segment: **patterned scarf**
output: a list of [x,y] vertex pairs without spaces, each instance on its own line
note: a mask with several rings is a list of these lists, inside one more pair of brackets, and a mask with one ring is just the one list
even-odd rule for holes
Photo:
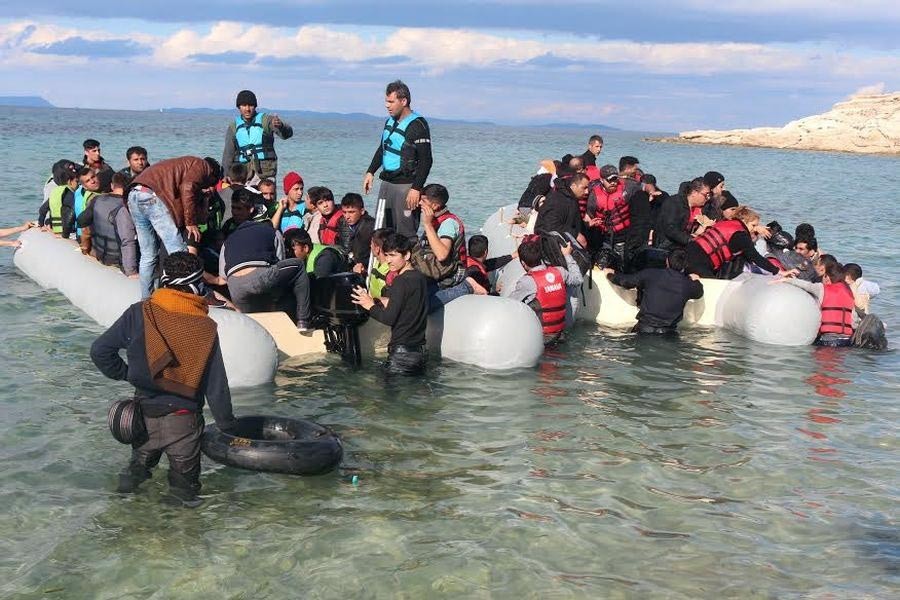
[[162,287],[153,293],[150,299],[144,302],[142,308],[145,326],[145,347],[151,376],[154,382],[160,389],[189,398],[196,398],[210,356],[217,337],[217,325],[208,315],[208,306],[202,296]]

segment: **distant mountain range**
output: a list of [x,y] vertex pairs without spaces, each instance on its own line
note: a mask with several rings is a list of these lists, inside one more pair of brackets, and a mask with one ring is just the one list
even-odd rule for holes
[[55,108],[51,103],[39,96],[0,96],[0,106],[36,107],[47,108]]
[[[383,121],[386,117],[356,112],[352,113],[322,112],[299,110],[277,110],[260,107],[259,112],[274,112],[287,116],[297,116],[312,119],[333,119],[363,121]],[[530,124],[525,126],[534,127],[561,128],[575,128],[609,132],[622,130],[605,125],[596,124],[549,123],[551,124]],[[192,114],[234,114],[234,109],[200,108],[173,108],[160,108],[160,112]],[[494,122],[483,120],[444,119],[435,117],[428,117],[428,122],[480,125],[498,125]]]
[[[385,116],[380,116],[357,112],[349,113],[327,112],[321,112],[301,110],[274,110],[266,108],[260,108],[261,112],[275,112],[287,116],[293,116],[306,119],[334,119],[348,121],[383,121]],[[58,108],[46,100],[38,96],[0,96],[0,106],[11,106],[37,108]],[[163,113],[186,114],[212,114],[233,115],[236,111],[232,108],[190,108],[171,107],[157,109]],[[575,128],[603,132],[622,131],[619,129],[600,124],[549,123],[551,124],[531,124],[525,126],[534,127],[563,128]],[[444,119],[433,117],[428,117],[429,122],[438,123],[448,123],[478,125],[497,125],[489,121],[475,121],[455,119]]]

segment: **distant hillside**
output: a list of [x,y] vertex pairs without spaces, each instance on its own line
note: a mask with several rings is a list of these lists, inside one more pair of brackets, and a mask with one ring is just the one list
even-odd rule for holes
[[0,106],[34,107],[51,108],[55,108],[52,104],[43,98],[38,96],[0,96]]
[[[260,107],[259,112],[273,112],[286,116],[296,116],[308,119],[332,119],[358,121],[383,121],[386,117],[356,112],[352,113],[322,112],[299,110],[275,110]],[[173,107],[160,109],[161,112],[188,114],[225,114],[232,115],[237,113],[234,109],[208,108],[185,108]],[[560,123],[549,124],[521,125],[527,127],[575,128],[609,132],[622,130],[603,125],[588,125]],[[497,125],[491,121],[477,120],[445,119],[434,117],[425,116],[430,123],[447,123],[477,125]]]
[[[352,113],[320,112],[300,110],[274,110],[269,108],[261,107],[257,110],[261,112],[273,112],[287,116],[293,115],[313,119],[330,119],[353,120],[380,120],[383,118],[364,113]],[[208,108],[185,108],[174,107],[170,108],[161,108],[160,112],[187,114],[236,114],[236,109]]]
[[548,123],[550,124],[534,125],[537,127],[557,128],[574,129],[581,129],[594,131],[615,132],[624,131],[621,129],[601,124],[559,123]]

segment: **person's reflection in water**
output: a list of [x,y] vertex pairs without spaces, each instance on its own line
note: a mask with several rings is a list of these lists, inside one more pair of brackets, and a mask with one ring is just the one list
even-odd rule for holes
[[[831,347],[816,347],[813,356],[819,368],[803,381],[811,386],[817,396],[821,397],[820,402],[806,411],[807,427],[797,427],[798,431],[815,440],[827,440],[827,426],[835,426],[843,421],[837,417],[839,404],[838,399],[845,397],[846,392],[838,387],[853,383],[850,379],[836,376],[836,374],[846,374],[843,364],[847,352]],[[837,462],[837,449],[829,445],[825,447],[811,447],[808,459],[821,462]]]

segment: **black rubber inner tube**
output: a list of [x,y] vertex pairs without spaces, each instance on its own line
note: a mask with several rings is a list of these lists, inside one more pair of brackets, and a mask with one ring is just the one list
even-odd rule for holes
[[250,470],[302,475],[317,475],[332,471],[339,465],[342,458],[343,448],[339,438],[328,428],[310,421],[271,416],[244,416],[236,419],[237,423],[235,428],[225,432],[213,424],[206,426],[201,442],[201,450],[212,460],[226,465]]

